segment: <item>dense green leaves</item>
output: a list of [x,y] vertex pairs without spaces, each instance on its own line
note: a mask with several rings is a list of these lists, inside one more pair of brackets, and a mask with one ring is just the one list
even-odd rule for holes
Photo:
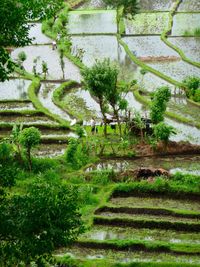
[[81,220],[81,216],[78,210],[80,205],[78,198],[77,191],[71,187],[67,187],[54,182],[44,183],[46,182],[37,181],[37,183],[32,185],[26,194],[22,195],[15,195],[5,199],[0,206],[0,263],[7,263],[7,266],[11,266],[13,262],[16,263],[21,261],[28,263],[32,260],[36,260],[46,254],[50,254],[54,249],[71,244],[83,230],[83,225]]
[[163,122],[162,122],[158,123],[158,124],[154,126],[154,134],[156,138],[159,142],[160,139],[161,141],[166,142],[168,141],[170,136],[171,136],[171,134],[175,133],[173,127],[168,125]]
[[193,100],[197,102],[200,102],[200,79],[199,77],[191,76],[192,77],[188,77],[182,82],[185,84],[186,88],[186,93],[187,97],[192,99]]
[[8,80],[8,75],[12,73],[13,72],[15,67],[15,63],[11,60],[9,55],[7,51],[2,47],[0,45],[0,82],[4,82],[7,78]]
[[153,96],[153,98],[151,106],[150,114],[152,122],[156,124],[164,120],[164,114],[166,110],[167,106],[167,102],[168,102],[171,96],[171,94],[170,90],[167,86],[163,86],[163,87],[158,88],[155,92]]

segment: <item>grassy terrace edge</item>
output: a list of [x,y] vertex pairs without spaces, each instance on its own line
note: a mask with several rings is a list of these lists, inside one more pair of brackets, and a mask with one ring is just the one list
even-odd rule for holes
[[110,205],[111,204],[100,207],[98,210],[96,210],[95,214],[98,214],[100,212],[113,212],[117,214],[117,213],[132,214],[139,214],[156,215],[169,216],[181,218],[189,218],[200,219],[200,212],[191,211],[183,210],[172,209],[164,208],[146,207],[142,207],[136,208],[138,207],[124,206],[120,206]]
[[64,83],[63,83],[58,87],[54,90],[53,94],[53,98],[52,99],[55,105],[56,105],[60,108],[64,110],[69,114],[71,115],[69,116],[73,116],[73,114],[71,114],[70,109],[66,109],[65,105],[64,107],[61,100],[65,93],[74,88],[80,87],[80,84],[75,81],[69,81]]
[[167,38],[169,33],[171,33],[173,25],[173,18],[176,12],[178,7],[182,2],[182,0],[177,0],[174,5],[173,9],[169,12],[169,21],[168,28],[167,28],[162,32],[161,36],[161,40],[168,46],[174,50],[179,54],[183,61],[184,61],[196,67],[200,68],[200,63],[198,62],[193,61],[187,57],[186,56],[184,52],[178,47],[170,42]]
[[39,100],[37,96],[37,94],[39,90],[40,86],[40,81],[42,81],[38,78],[34,78],[32,81],[32,82],[28,89],[28,93],[29,97],[36,109],[42,112],[50,118],[54,120],[55,121],[59,122],[61,125],[62,126],[66,128],[66,129],[70,129],[69,122],[68,122],[65,120],[64,120],[59,116],[52,113],[46,108],[45,108]]
[[155,241],[151,241],[129,240],[117,240],[97,241],[85,239],[81,239],[75,243],[75,246],[87,248],[98,249],[110,249],[118,251],[122,251],[126,250],[131,251],[139,251],[167,253],[171,253],[179,255],[200,255],[200,248],[198,244],[191,245],[185,244],[172,244],[165,242]]

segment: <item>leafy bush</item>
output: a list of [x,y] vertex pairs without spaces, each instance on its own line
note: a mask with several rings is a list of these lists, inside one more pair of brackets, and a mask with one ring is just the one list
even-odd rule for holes
[[10,187],[14,185],[17,177],[17,171],[18,169],[15,163],[13,150],[11,145],[7,143],[4,142],[0,144],[0,186],[3,187]]
[[187,97],[192,99],[193,100],[197,102],[200,102],[200,78],[195,76],[191,76],[189,77],[188,77],[184,80],[183,81],[184,85],[185,83],[186,89],[186,93]]
[[160,123],[154,126],[153,131],[154,129],[154,134],[158,142],[159,141],[168,142],[169,139],[171,134],[175,133],[174,129],[173,127],[168,125],[163,122],[160,122]]
[[82,142],[83,143],[78,142],[80,141],[72,138],[69,140],[69,144],[66,151],[66,159],[67,163],[69,163],[73,169],[78,169],[84,166],[90,162],[89,151],[89,149],[87,145]]
[[166,110],[167,104],[171,96],[171,94],[170,90],[168,86],[162,86],[164,87],[157,88],[157,89],[153,95],[153,98],[151,106],[150,114],[152,122],[156,124],[164,120],[164,114]]
[[0,205],[0,233],[1,239],[0,244],[1,248],[0,253],[0,265],[4,262],[8,263],[8,266],[13,266],[22,261],[28,265],[32,260],[40,262],[42,255],[50,255],[57,248],[66,246],[71,244],[84,229],[80,212],[79,214],[80,203],[77,190],[76,191],[73,187],[65,186],[63,184],[52,182],[47,183],[39,180],[31,186],[28,191],[23,195],[12,195],[5,199]]

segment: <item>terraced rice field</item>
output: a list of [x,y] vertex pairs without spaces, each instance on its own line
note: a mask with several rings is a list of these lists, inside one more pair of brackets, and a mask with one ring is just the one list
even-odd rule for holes
[[[129,196],[124,192],[119,193],[113,195],[106,205],[95,212],[94,223],[91,230],[82,235],[77,243],[73,248],[68,250],[64,249],[57,252],[60,256],[64,254],[68,254],[76,258],[101,259],[113,260],[117,262],[160,262],[158,261],[167,262],[190,263],[200,263],[200,259],[195,252],[190,254],[189,250],[182,251],[178,250],[178,247],[198,245],[200,242],[199,228],[200,229],[200,199],[189,199],[190,196],[179,198],[174,195],[164,197],[155,193],[144,195],[137,195],[137,193],[132,193],[133,196]],[[162,245],[167,243],[171,249],[167,250],[163,249],[156,251],[156,246],[162,241]],[[151,249],[152,244],[156,245]]]
[[[117,12],[104,5],[101,0],[92,0],[85,3],[80,9],[69,12],[69,20],[65,29],[70,35],[72,44],[71,55],[76,56],[83,50],[81,58],[83,65],[90,67],[99,59],[109,58],[118,65],[121,79],[127,82],[137,78],[138,88],[145,93],[143,97],[149,100],[149,95],[158,87],[168,84],[173,94],[167,110],[179,118],[165,118],[166,122],[177,129],[177,135],[171,138],[176,141],[187,141],[200,145],[200,128],[196,122],[200,122],[200,108],[193,103],[189,103],[182,91],[178,91],[178,86],[186,76],[200,76],[200,67],[194,64],[200,62],[200,38],[194,36],[195,29],[200,27],[199,1],[195,0],[190,1],[184,0],[178,5],[173,15],[172,27],[167,36],[168,41],[180,49],[192,63],[184,60],[182,55],[161,39],[161,35],[169,25],[169,13],[172,9],[175,1],[169,0],[141,0],[141,12],[132,19],[122,18],[124,31],[120,33],[120,28],[117,22]],[[95,211],[93,224],[90,230],[83,234],[77,242],[71,249],[64,248],[54,253],[60,256],[67,254],[78,259],[105,259],[116,262],[157,262],[188,263],[200,264],[200,199],[191,194],[186,196],[152,194],[140,195],[134,192],[131,196],[122,191],[120,195],[113,194],[104,206]],[[26,47],[14,49],[12,53],[13,60],[17,58],[19,52],[23,51],[28,55],[23,65],[27,72],[33,73],[34,65],[41,80],[35,92],[31,89],[32,81],[25,79],[16,73],[10,80],[0,84],[0,138],[9,137],[14,123],[22,124],[26,127],[35,126],[41,130],[42,138],[42,145],[34,150],[34,154],[40,157],[56,157],[64,154],[69,137],[77,137],[74,132],[73,123],[81,120],[87,125],[93,116],[101,120],[100,108],[98,103],[81,84],[82,79],[80,69],[68,58],[64,57],[64,68],[61,69],[59,49],[52,49],[52,40],[41,32],[41,23],[33,23],[29,36],[34,39],[32,45]],[[119,171],[147,166],[162,167],[173,173],[178,172],[200,174],[199,156],[188,157],[184,156],[158,159],[150,158],[132,161],[121,160],[103,161],[95,166],[86,169],[86,171],[112,169]],[[147,108],[134,95],[130,90],[126,95],[131,112],[135,109],[145,113]],[[55,99],[54,93],[65,81],[73,80],[78,84],[67,89],[60,99],[59,106]],[[42,73],[42,61],[46,62],[48,66],[47,78]],[[144,68],[149,70],[145,73],[141,73]],[[187,122],[180,118],[187,118]]]

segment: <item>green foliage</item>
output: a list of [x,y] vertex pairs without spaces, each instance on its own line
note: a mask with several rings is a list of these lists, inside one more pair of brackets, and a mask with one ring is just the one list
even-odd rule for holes
[[31,128],[26,128],[21,131],[18,138],[20,144],[25,148],[29,165],[29,169],[31,170],[32,169],[31,154],[31,149],[36,146],[40,143],[41,136],[40,132],[37,128],[33,127],[29,127]]
[[48,72],[48,67],[46,62],[44,61],[42,61],[42,73],[44,74],[44,78],[45,80]]
[[168,102],[171,96],[171,95],[169,87],[165,86],[158,88],[155,92],[153,96],[153,98],[152,103],[150,109],[150,114],[152,122],[156,124],[164,120],[164,114],[166,110],[167,106],[167,102]]
[[103,0],[105,4],[115,7],[125,6],[124,7],[124,11],[126,14],[129,13],[133,15],[137,13],[139,11],[138,0]]
[[18,57],[19,61],[24,62],[27,58],[26,53],[23,51],[21,51],[18,55]]
[[17,177],[17,167],[15,163],[15,160],[13,156],[14,155],[12,146],[9,144],[5,142],[4,142],[0,144],[0,187],[10,187],[14,185]]
[[187,97],[192,99],[193,100],[197,102],[200,102],[200,78],[195,76],[189,76],[191,77],[187,77],[183,82],[186,87],[186,93]]
[[69,141],[68,147],[67,148],[65,157],[68,164],[70,164],[71,167],[76,170],[84,166],[88,163],[90,162],[89,151],[88,145],[81,142],[78,140],[71,138]]
[[39,180],[31,186],[26,194],[20,195],[14,195],[7,198],[0,204],[0,234],[1,238],[0,245],[0,264],[7,262],[7,266],[15,265],[22,261],[28,265],[31,261],[41,262],[42,256],[50,255],[57,248],[62,246],[63,247],[71,244],[83,230],[83,224],[81,220],[81,216],[79,212],[80,204],[77,190],[72,187],[63,185],[59,183],[51,182],[46,183]]
[[29,150],[34,147],[38,145],[40,142],[41,135],[38,129],[34,127],[29,127],[31,128],[27,128],[23,129],[19,136],[19,140],[20,144],[26,148],[28,150]]
[[154,125],[153,129],[155,137],[157,140],[158,141],[162,141],[166,143],[168,142],[171,135],[171,134],[176,133],[173,131],[175,131],[173,127],[168,125],[163,122],[161,122],[159,123],[155,125]]
[[8,79],[8,75],[12,73],[13,72],[16,65],[15,64],[11,59],[8,52],[2,47],[0,45],[0,82],[3,82]]
[[77,134],[79,138],[81,138],[85,136],[85,133],[84,128],[79,125],[77,125],[76,128],[76,134]]

